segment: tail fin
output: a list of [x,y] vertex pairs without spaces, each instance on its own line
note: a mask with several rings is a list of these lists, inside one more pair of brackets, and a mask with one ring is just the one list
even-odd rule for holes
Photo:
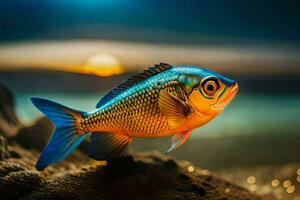
[[39,98],[31,98],[33,104],[42,112],[54,123],[56,127],[53,133],[49,142],[41,154],[36,166],[37,170],[41,170],[47,167],[47,166],[65,158],[75,148],[80,144],[82,140],[86,137],[87,133],[78,132],[76,126],[76,122],[82,117],[84,113],[79,111],[74,110],[54,102],[45,99]]

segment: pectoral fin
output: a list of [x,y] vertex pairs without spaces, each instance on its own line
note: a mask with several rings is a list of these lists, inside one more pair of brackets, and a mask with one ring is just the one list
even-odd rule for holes
[[164,114],[167,119],[168,123],[174,128],[183,124],[189,115],[191,111],[191,109],[189,105],[180,99],[173,95],[163,90],[162,92],[161,90],[159,97],[159,101],[158,101],[161,112]]
[[164,153],[166,154],[170,153],[172,151],[183,144],[187,139],[189,136],[191,132],[189,131],[185,132],[176,134],[173,136],[171,142],[172,140],[172,144],[170,148],[171,149],[169,149]]

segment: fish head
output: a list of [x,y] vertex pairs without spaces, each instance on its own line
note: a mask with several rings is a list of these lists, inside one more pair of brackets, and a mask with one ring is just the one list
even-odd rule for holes
[[233,80],[211,71],[206,69],[193,67],[189,73],[184,74],[179,77],[179,81],[181,82],[185,89],[188,99],[189,103],[198,114],[205,116],[210,116],[211,119],[218,114],[228,105],[238,92],[238,86],[237,82]]

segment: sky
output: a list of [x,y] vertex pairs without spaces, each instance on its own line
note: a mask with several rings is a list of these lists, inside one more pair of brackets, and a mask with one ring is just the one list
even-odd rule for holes
[[188,46],[186,45],[182,46],[167,44],[153,44],[137,42],[112,41],[102,40],[69,40],[65,41],[23,42],[23,43],[0,45],[0,70],[25,69],[44,69],[60,70],[83,73],[92,73],[102,76],[108,76],[126,71],[134,72],[160,62],[166,62],[175,65],[186,65],[201,66],[216,71],[220,73],[246,75],[255,74],[259,75],[300,74],[300,63],[298,51],[290,52],[290,48],[281,46],[273,46],[272,48],[260,47],[251,47],[247,46],[241,47],[226,47]]
[[266,0],[262,1],[258,0],[191,0],[187,1],[175,0],[169,1],[153,0],[149,1],[137,0],[47,0],[40,1],[31,0],[0,0],[0,41],[30,40],[43,39],[75,39],[79,38],[100,39],[135,40],[165,42],[189,43],[245,41],[250,43],[254,41],[265,42],[287,42],[292,45],[300,43],[300,26],[299,1]]
[[149,1],[139,0],[37,0],[0,0],[0,70],[7,69],[41,68],[86,73],[95,73],[102,76],[107,76],[128,71],[138,70],[162,61],[168,62],[175,65],[198,65],[222,72],[239,73],[243,74],[254,73],[259,74],[300,73],[299,65],[300,35],[300,22],[299,1],[266,0],[262,1],[258,0],[191,0],[187,1],[177,0],[153,0]]

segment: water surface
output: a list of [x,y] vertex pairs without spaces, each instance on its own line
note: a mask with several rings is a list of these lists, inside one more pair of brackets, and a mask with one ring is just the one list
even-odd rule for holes
[[[193,132],[192,137],[216,137],[238,135],[242,136],[245,135],[279,135],[300,134],[300,125],[299,121],[300,117],[300,95],[290,94],[255,94],[251,93],[247,94],[239,93],[237,96],[218,117],[203,127],[194,131]],[[56,101],[72,108],[84,111],[90,111],[94,109],[98,101],[104,94],[92,93],[17,93],[16,97],[17,113],[21,120],[26,124],[30,124],[43,115],[31,104],[30,97],[35,96],[47,98]]]

